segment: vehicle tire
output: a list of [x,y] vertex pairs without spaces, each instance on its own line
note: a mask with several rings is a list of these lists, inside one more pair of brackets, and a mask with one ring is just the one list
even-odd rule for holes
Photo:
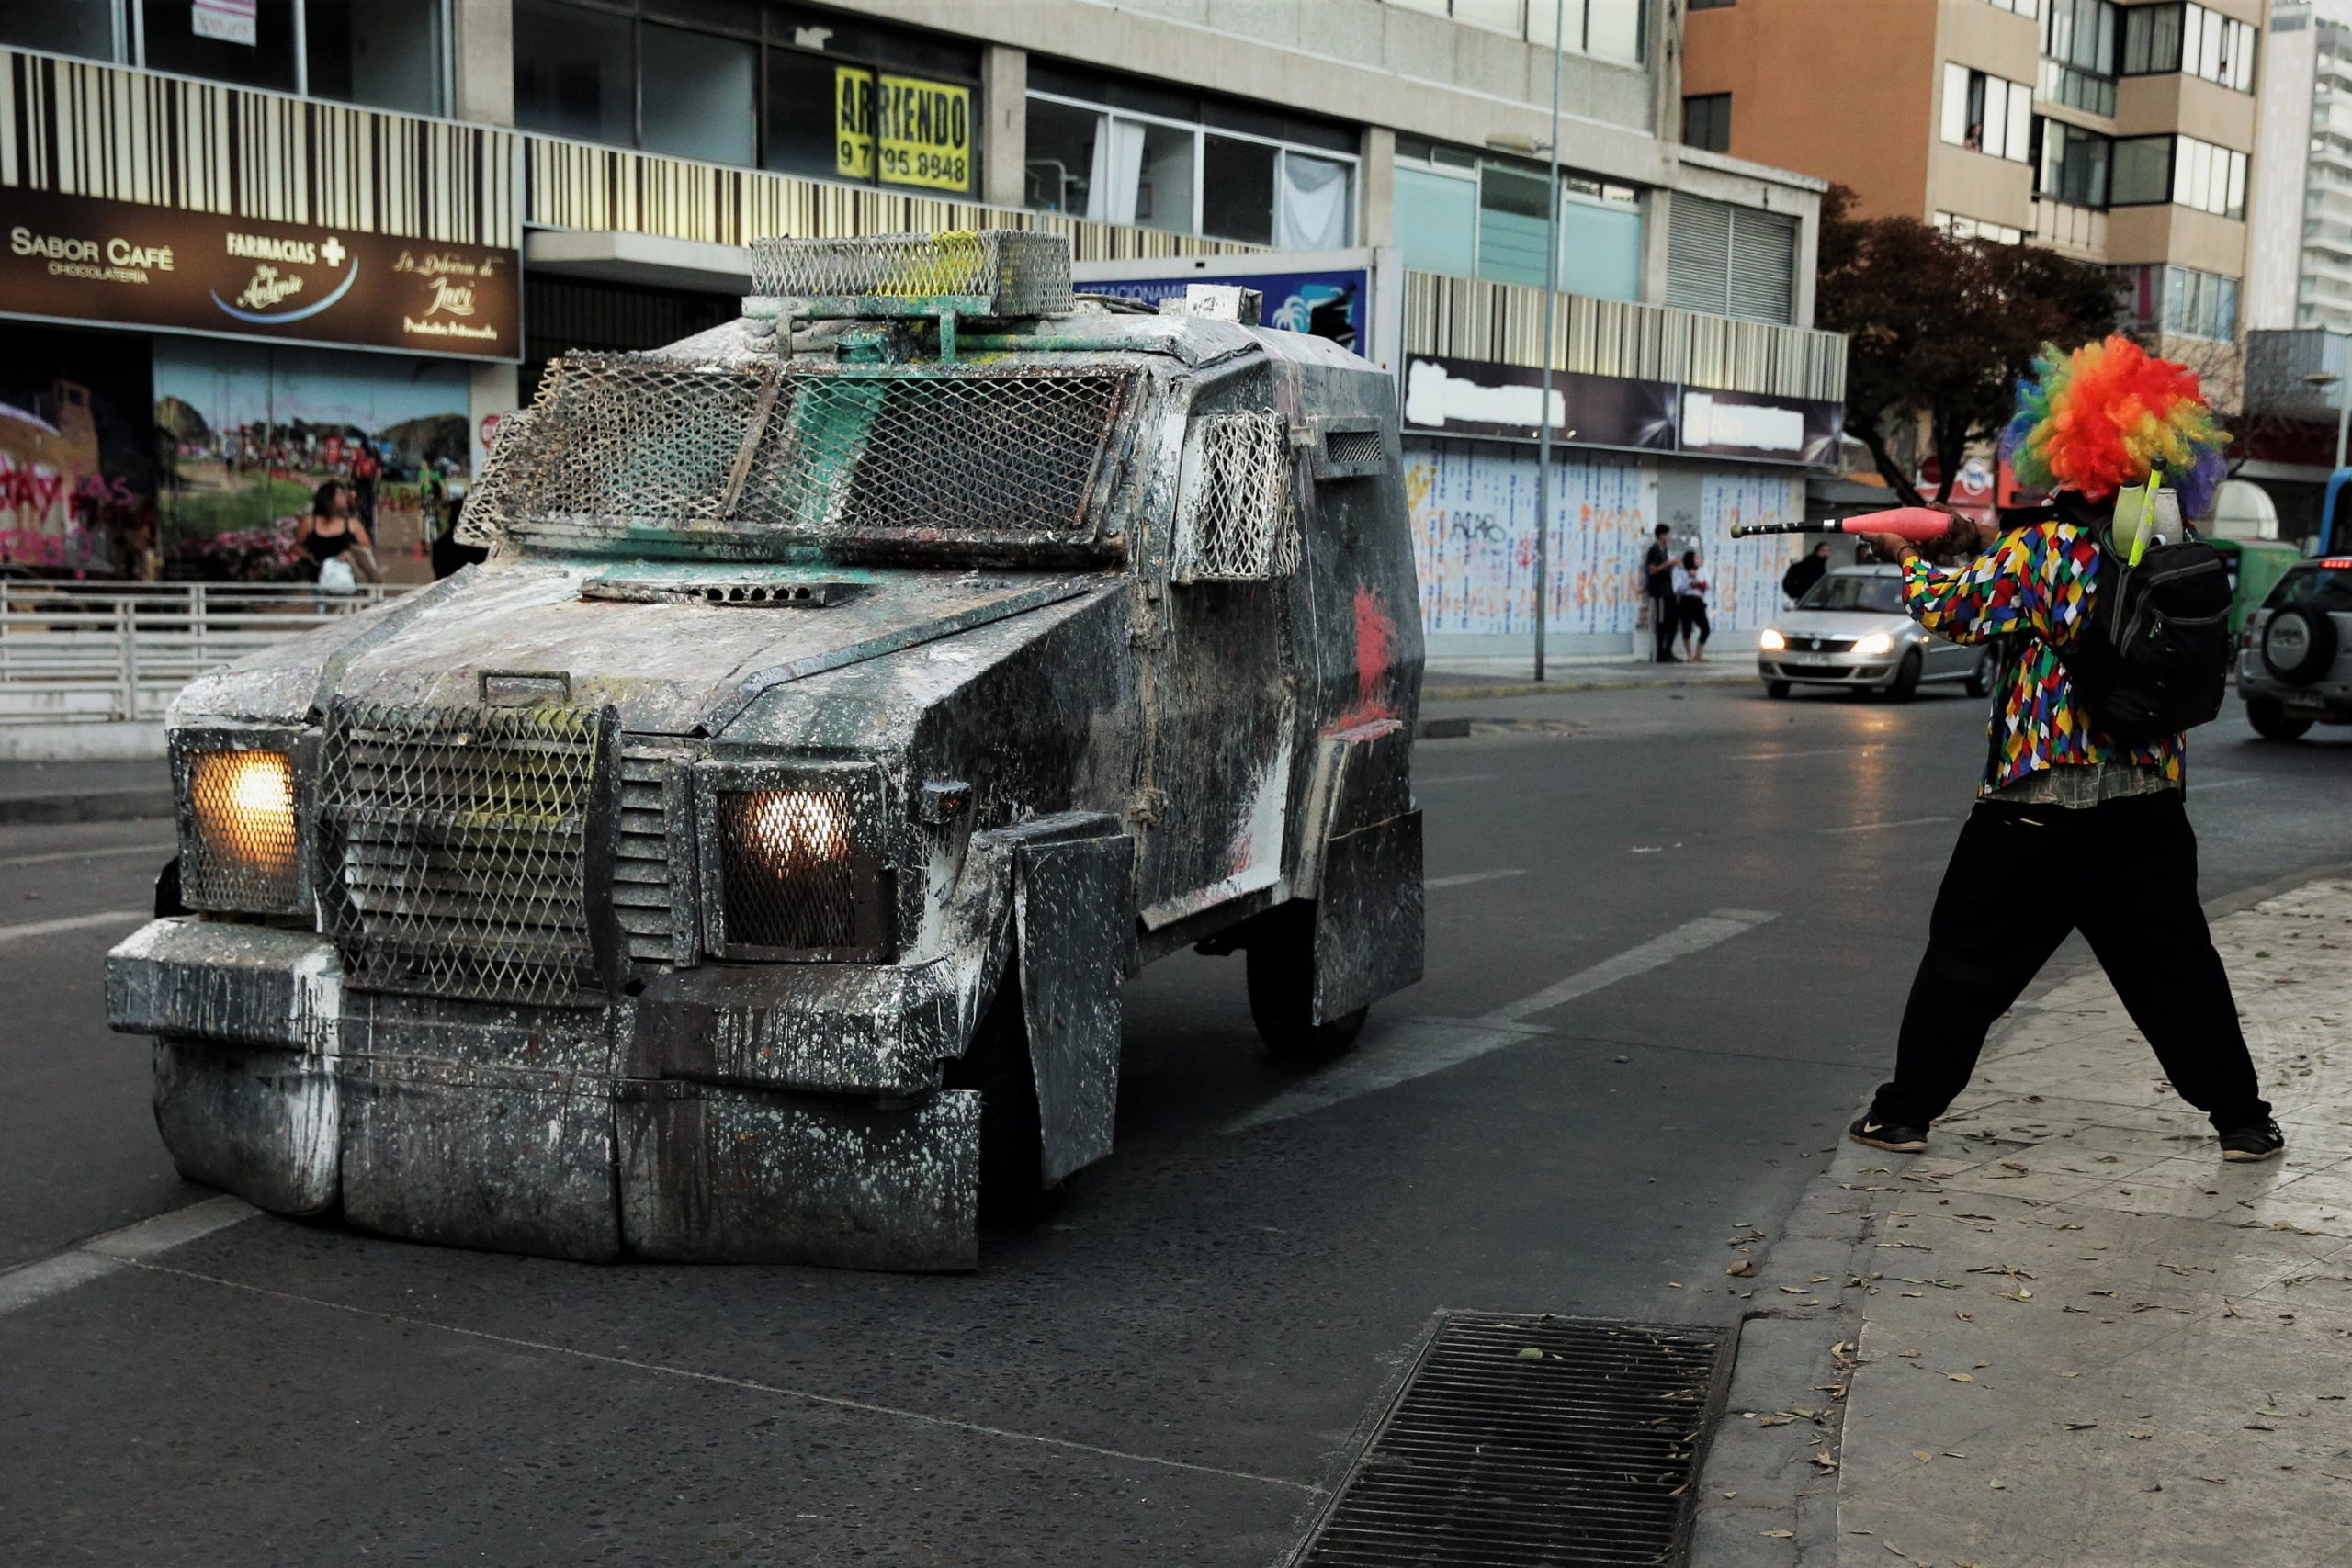
[[2249,696],[2246,700],[2246,715],[2249,724],[2260,738],[2274,741],[2289,742],[2298,739],[2311,729],[2314,721],[2309,718],[2290,716],[2277,699]]
[[1985,698],[1990,693],[1994,682],[1997,677],[1998,655],[1995,649],[1987,647],[1980,655],[1965,683],[1964,689],[1972,698]]
[[1016,968],[1010,966],[963,1057],[948,1064],[943,1081],[947,1089],[977,1090],[980,1094],[978,1219],[988,1224],[1018,1224],[1034,1221],[1058,1205],[1063,1190],[1043,1185],[1042,1129]]
[[1790,695],[1792,688],[1791,682],[1781,679],[1770,679],[1765,682],[1765,689],[1769,697],[1775,699],[1784,699]]
[[2338,641],[2332,616],[2324,611],[2293,606],[2275,611],[2264,626],[2259,643],[2263,665],[2273,677],[2286,684],[2299,686],[2312,685],[2326,675],[2336,659]]
[[1366,1008],[1319,1024],[1312,1021],[1315,966],[1313,907],[1303,901],[1294,901],[1256,918],[1247,942],[1247,987],[1252,1020],[1266,1052],[1280,1062],[1310,1066],[1334,1059],[1351,1050],[1369,1013]]
[[1906,651],[1885,694],[1890,702],[1907,702],[1915,698],[1921,676],[1923,660],[1919,650],[1916,647]]

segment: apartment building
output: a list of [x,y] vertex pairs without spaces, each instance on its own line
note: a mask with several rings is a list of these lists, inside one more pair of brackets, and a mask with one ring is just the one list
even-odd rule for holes
[[[497,424],[563,351],[653,347],[732,315],[753,238],[1008,225],[1067,234],[1085,288],[1156,297],[1195,278],[1238,278],[1264,292],[1269,323],[1343,339],[1398,375],[1431,644],[1440,653],[1514,652],[1532,637],[1533,442],[1547,416],[1558,441],[1548,626],[1555,650],[1623,650],[1633,634],[1637,544],[1665,520],[1715,554],[1718,594],[1734,625],[1770,614],[1778,552],[1729,539],[1731,523],[1799,506],[1804,475],[1835,456],[1842,415],[1843,340],[1808,328],[1820,179],[1682,144],[1675,7],[1666,0],[1053,0],[985,6],[948,0],[52,0],[0,12],[0,555],[52,567],[126,570],[142,548],[188,571],[267,553],[267,526],[362,448],[382,466],[378,526],[397,557],[422,542],[418,487],[477,471]],[[1560,180],[1547,178],[1554,72],[1561,82]],[[1547,279],[1545,231],[1555,203],[1564,243]],[[1541,333],[1547,281],[1560,290],[1551,342]]]
[[2256,330],[2313,329],[2352,334],[2352,0],[2277,0],[2270,17],[2260,102],[2258,156],[2264,176],[2252,196],[2246,325]]
[[2266,0],[1688,0],[1682,83],[1685,139],[1753,161],[1797,169],[1853,186],[1863,215],[1907,213],[1962,236],[2041,244],[2112,269],[2138,323],[2160,336],[2165,352],[2199,367],[2224,405],[2235,396],[2250,201],[2261,188],[2253,165]]

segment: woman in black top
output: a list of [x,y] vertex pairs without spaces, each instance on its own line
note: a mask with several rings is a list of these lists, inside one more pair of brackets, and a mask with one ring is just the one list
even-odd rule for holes
[[359,551],[353,563],[346,563],[346,570],[356,564],[372,564],[372,543],[364,525],[349,514],[348,493],[341,483],[331,480],[317,486],[311,512],[299,520],[295,543],[311,563],[312,581],[320,581],[326,563],[348,551]]

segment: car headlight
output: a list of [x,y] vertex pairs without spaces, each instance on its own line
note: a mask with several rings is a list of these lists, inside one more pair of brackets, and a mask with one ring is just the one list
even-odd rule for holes
[[284,751],[263,749],[197,746],[186,750],[180,875],[182,901],[194,909],[263,914],[299,912],[302,907],[300,818],[293,758]]
[[893,940],[889,871],[866,841],[873,812],[860,810],[860,791],[846,782],[777,788],[716,789],[710,820],[717,840],[717,882],[711,947],[721,956],[849,961],[887,959]]
[[1786,637],[1777,629],[1766,628],[1759,635],[1758,645],[1760,649],[1767,650],[1779,650],[1786,648]]
[[1867,656],[1886,654],[1893,650],[1895,641],[1891,634],[1884,632],[1867,634],[1856,641],[1851,649],[1854,654]]

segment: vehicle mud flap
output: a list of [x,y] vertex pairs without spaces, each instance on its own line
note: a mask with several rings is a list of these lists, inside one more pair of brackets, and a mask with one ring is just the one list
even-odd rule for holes
[[1121,987],[1134,938],[1133,895],[1134,840],[1114,835],[1021,845],[1015,884],[1020,994],[1039,1111],[1042,1184],[1050,1186],[1112,1152],[1124,1016]]
[[313,1215],[331,1210],[338,1196],[339,1130],[336,1057],[300,1050],[158,1038],[153,1046],[153,1110],[159,1134],[180,1173],[192,1181],[221,1189],[265,1210],[288,1215]]
[[779,1094],[672,1079],[624,1082],[615,1109],[621,1151],[620,1209],[623,1237],[632,1254],[672,1261],[810,1264],[909,1271],[966,1270],[977,1266],[979,1096],[968,1091],[937,1091],[907,1107],[886,1109],[844,1097]]
[[620,1252],[615,1201],[613,1112],[607,1080],[556,1072],[424,1059],[345,1056],[342,1060],[342,1170],[345,1217],[357,1225],[410,1239],[588,1261],[609,1260]]
[[1315,907],[1315,987],[1313,1021],[1318,1024],[1342,1018],[1421,978],[1424,954],[1422,813],[1417,809],[1329,840],[1325,844]]

